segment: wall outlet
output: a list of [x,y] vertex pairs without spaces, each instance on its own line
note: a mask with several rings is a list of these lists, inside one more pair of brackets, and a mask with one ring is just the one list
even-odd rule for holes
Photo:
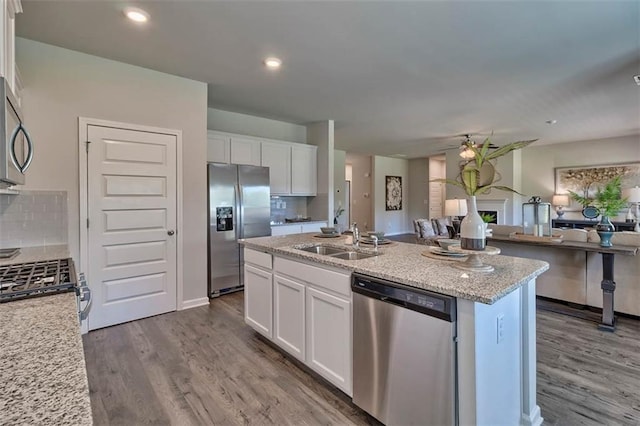
[[504,339],[504,316],[505,315],[501,314],[497,316],[496,323],[496,333],[497,343],[500,344]]

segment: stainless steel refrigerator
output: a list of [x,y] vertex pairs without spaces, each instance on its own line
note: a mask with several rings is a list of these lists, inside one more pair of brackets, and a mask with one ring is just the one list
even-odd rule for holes
[[244,283],[242,247],[238,243],[238,239],[271,235],[270,220],[270,202],[269,169],[265,167],[208,163],[208,182],[209,186],[208,197],[209,209],[208,256],[209,260],[208,285],[208,297],[215,297],[225,293],[242,289]]

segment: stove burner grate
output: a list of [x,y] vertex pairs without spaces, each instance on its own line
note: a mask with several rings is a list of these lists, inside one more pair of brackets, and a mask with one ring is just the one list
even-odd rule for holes
[[74,291],[76,284],[76,278],[72,260],[68,258],[55,260],[0,266],[0,303],[3,302],[61,292]]

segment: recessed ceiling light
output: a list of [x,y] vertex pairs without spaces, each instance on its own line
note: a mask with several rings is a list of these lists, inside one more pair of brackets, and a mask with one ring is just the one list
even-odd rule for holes
[[279,58],[275,57],[269,57],[264,60],[264,62],[265,66],[270,69],[278,69],[282,66],[282,62]]
[[546,120],[545,123],[551,125],[556,124],[557,122],[557,120],[553,119],[551,120]]
[[124,10],[125,16],[131,20],[138,23],[143,23],[147,22],[149,18],[149,14],[145,11],[141,9],[137,8],[129,7]]

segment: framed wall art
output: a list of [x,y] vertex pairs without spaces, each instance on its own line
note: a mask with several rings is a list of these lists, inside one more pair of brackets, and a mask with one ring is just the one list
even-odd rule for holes
[[593,197],[597,189],[603,186],[609,181],[617,176],[622,176],[622,188],[629,188],[640,184],[640,162],[628,163],[567,167],[555,168],[555,194],[568,194],[568,191],[573,191],[587,198]]
[[391,211],[402,210],[402,176],[386,176],[386,210]]

